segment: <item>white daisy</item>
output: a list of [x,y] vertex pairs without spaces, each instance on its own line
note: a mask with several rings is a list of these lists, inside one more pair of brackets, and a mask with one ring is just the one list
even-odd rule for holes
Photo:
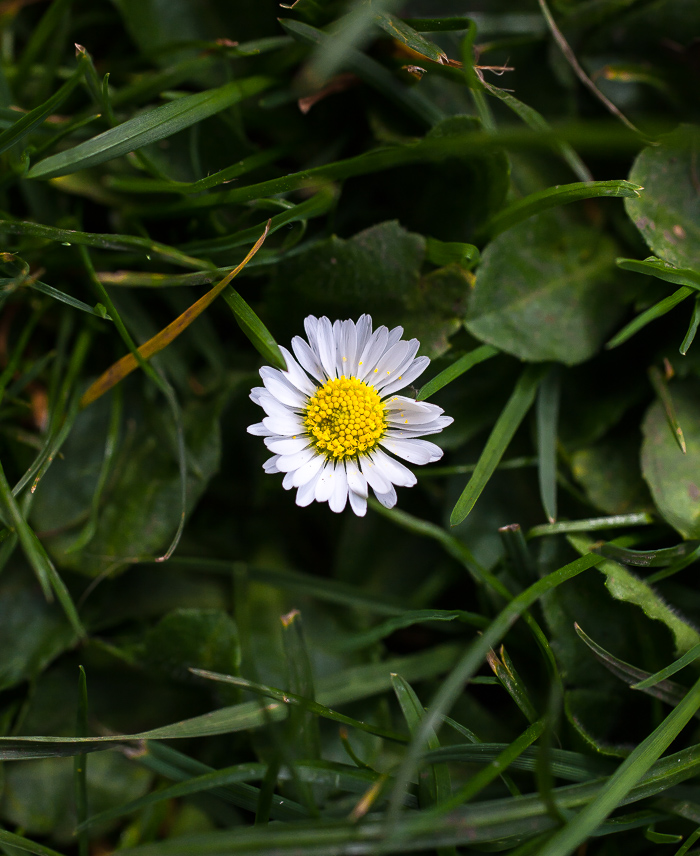
[[250,398],[264,409],[266,416],[260,423],[247,427],[249,433],[262,437],[273,456],[263,465],[266,473],[284,473],[283,488],[297,488],[296,505],[327,501],[334,512],[342,512],[349,498],[351,509],[359,516],[366,514],[368,490],[370,486],[380,503],[391,509],[397,498],[394,486],[413,486],[417,481],[413,473],[389,453],[416,465],[438,461],[444,452],[434,443],[416,438],[439,432],[453,421],[436,405],[393,394],[413,382],[430,363],[428,357],[416,357],[419,340],[401,341],[402,327],[389,330],[383,325],[373,332],[371,316],[363,315],[356,323],[350,320],[332,322],[327,318],[306,317],[304,324],[309,342],[298,336],[291,342],[296,359],[285,348],[281,348],[287,367],[286,372],[265,366],[259,371],[265,386],[253,388]]

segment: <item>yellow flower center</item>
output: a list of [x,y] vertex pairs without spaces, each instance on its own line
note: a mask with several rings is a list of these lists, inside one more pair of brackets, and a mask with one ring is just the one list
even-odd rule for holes
[[342,377],[328,380],[310,399],[304,414],[304,425],[314,439],[314,445],[329,458],[344,459],[368,452],[374,448],[385,431],[385,412],[378,393],[373,387],[354,377]]

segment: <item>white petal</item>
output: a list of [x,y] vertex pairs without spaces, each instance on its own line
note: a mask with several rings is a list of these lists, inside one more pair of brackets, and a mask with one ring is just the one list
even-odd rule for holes
[[432,422],[411,426],[404,425],[398,426],[394,424],[389,426],[386,431],[385,436],[398,438],[411,437],[417,437],[440,432],[454,421],[452,417],[444,416],[440,416]]
[[398,425],[406,424],[413,426],[430,422],[442,414],[443,410],[436,405],[426,402],[418,402],[406,397],[397,395],[390,398],[384,402],[388,422]]
[[321,502],[325,502],[329,500],[333,492],[335,481],[335,474],[336,468],[334,462],[327,461],[316,483],[315,496],[316,501]]
[[389,331],[387,342],[387,350],[400,340],[404,330],[404,327],[398,326]]
[[443,454],[442,450],[437,445],[425,440],[409,438],[404,439],[396,438],[390,438],[385,436],[380,440],[380,444],[385,448],[399,457],[412,463],[421,465],[433,462],[440,459]]
[[301,410],[307,405],[308,398],[282,376],[281,371],[278,377],[274,376],[264,377],[264,383],[266,388],[275,398],[286,406]]
[[265,444],[270,451],[279,455],[289,455],[301,451],[311,444],[311,439],[307,436],[295,438],[284,438],[270,437],[265,440]]
[[317,337],[320,360],[326,374],[329,378],[333,378],[337,376],[336,365],[336,343],[333,328],[328,318],[324,316],[319,320],[317,332]]
[[351,491],[362,497],[366,498],[368,494],[368,487],[366,478],[362,475],[356,462],[351,459],[347,459],[345,463],[346,473],[348,485]]
[[278,471],[283,472],[290,472],[295,471],[318,455],[315,447],[308,447],[298,452],[288,455],[280,455],[277,464]]
[[329,499],[329,507],[335,513],[339,513],[343,511],[347,502],[348,496],[348,485],[345,470],[341,462],[335,469],[335,479],[333,485],[333,491]]
[[293,436],[303,434],[305,430],[300,420],[289,410],[286,416],[269,416],[263,419],[263,425],[273,433],[283,436]]
[[253,435],[267,437],[272,436],[272,433],[262,422],[251,425],[247,427],[247,432]]
[[342,322],[340,332],[338,337],[337,360],[337,372],[339,376],[344,376],[348,377],[355,376],[357,371],[356,358],[356,330],[354,322],[348,320]]
[[380,326],[372,335],[368,340],[360,356],[358,363],[358,371],[357,376],[360,380],[372,372],[385,349],[388,336],[388,329],[384,326]]
[[372,333],[372,321],[371,316],[364,314],[358,319],[356,326],[356,347],[355,360],[359,361],[361,355]]
[[325,459],[319,455],[317,455],[295,471],[293,483],[294,487],[299,487],[307,483],[316,477],[325,463]]
[[359,517],[364,517],[367,509],[367,500],[365,496],[361,496],[351,490],[349,492],[349,500],[352,511]]
[[395,490],[392,485],[390,490],[384,493],[378,493],[375,491],[376,498],[382,505],[388,508],[394,507],[397,501],[397,495]]
[[[400,341],[394,345],[384,353],[375,368],[368,377],[368,381],[372,383],[377,390],[381,390],[385,384],[389,382],[398,368],[403,365],[410,350],[413,346],[413,342]],[[416,350],[418,346],[418,341],[414,339]]]
[[313,395],[317,387],[310,379],[288,350],[280,345],[280,350],[284,357],[287,367],[285,375],[289,381],[298,389],[307,396]]
[[[380,448],[373,451],[373,458],[377,466],[381,468],[382,473],[394,484],[399,486],[410,487],[416,485],[417,479],[413,472],[402,464],[383,452]],[[282,469],[281,463],[278,463],[278,467]]]
[[305,507],[309,505],[314,499],[315,489],[318,473],[316,473],[311,479],[302,485],[299,486],[295,501],[298,506]]
[[290,490],[293,486],[293,481],[294,473],[290,472],[286,473],[283,479],[282,485],[285,490]]
[[305,318],[303,322],[309,345],[314,353],[318,356],[317,330],[319,321],[315,316],[311,315]]
[[362,456],[360,459],[360,468],[368,483],[375,492],[385,493],[391,489],[391,484],[388,478],[383,474],[381,470],[372,460],[370,456]]
[[302,367],[311,375],[321,382],[325,382],[325,376],[319,358],[306,341],[297,335],[292,341],[292,348],[297,359]]
[[289,415],[294,416],[292,409],[285,405],[272,395],[267,389],[263,389],[259,395],[258,401],[256,403],[263,408],[268,416],[277,416],[283,418]]
[[275,473],[280,472],[277,466],[278,461],[280,456],[275,455],[264,462],[263,468],[266,473]]
[[429,357],[423,356],[415,359],[405,368],[401,368],[397,370],[398,376],[395,374],[393,379],[382,388],[382,395],[385,396],[404,388],[410,384],[424,372],[430,362]]

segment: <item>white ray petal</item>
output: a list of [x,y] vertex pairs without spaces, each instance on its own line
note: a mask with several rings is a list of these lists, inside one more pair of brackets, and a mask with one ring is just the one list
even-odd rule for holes
[[[376,465],[381,468],[382,474],[386,476],[390,482],[398,486],[411,487],[416,484],[417,479],[413,472],[398,461],[392,458],[380,449],[375,449],[372,455]],[[278,462],[278,467],[282,468]]]
[[305,408],[308,400],[306,396],[290,383],[280,372],[279,377],[275,376],[269,376],[264,378],[264,383],[266,388],[278,401],[287,406],[299,410]]
[[273,432],[271,432],[262,422],[247,426],[247,433],[257,436],[268,437],[273,436]]
[[322,468],[326,460],[320,456],[317,455],[294,472],[293,486],[298,487],[307,484],[310,480],[315,478]]
[[293,436],[303,434],[305,430],[300,420],[290,412],[288,416],[268,416],[264,418],[262,424],[270,431],[274,434],[285,436]]
[[365,496],[361,496],[351,490],[349,492],[349,500],[352,511],[359,517],[364,517],[367,509],[367,500]]
[[284,475],[282,486],[285,490],[290,490],[293,486],[293,482],[294,472],[289,472]]
[[341,328],[338,340],[337,359],[337,363],[338,375],[348,377],[355,376],[357,371],[356,360],[356,331],[354,322],[348,320],[342,322]]
[[286,348],[280,346],[280,350],[284,357],[288,370],[284,373],[288,380],[298,389],[307,396],[313,395],[316,389],[316,384],[312,382],[306,373]]
[[269,450],[275,454],[282,455],[290,455],[301,451],[310,445],[311,439],[307,436],[295,438],[278,438],[273,436],[265,439],[265,444]]
[[347,502],[348,496],[348,484],[344,467],[341,464],[335,467],[335,480],[333,484],[333,491],[329,499],[329,507],[335,513],[339,513],[343,511]]
[[316,501],[321,502],[325,502],[329,500],[333,492],[335,481],[336,466],[333,462],[327,461],[325,466],[322,470],[316,483],[315,496]]
[[375,495],[378,501],[384,506],[388,508],[394,507],[397,501],[397,495],[395,490],[392,485],[390,490],[386,492],[382,493],[377,493],[375,490]]
[[411,343],[402,341],[397,343],[384,353],[375,368],[367,377],[367,382],[372,383],[378,391],[382,389],[384,385],[390,381],[399,367],[403,364],[411,346]]
[[388,331],[385,326],[381,326],[374,332],[368,340],[358,361],[358,369],[357,378],[363,379],[372,372],[385,350],[388,337]]
[[360,458],[360,466],[362,473],[365,477],[369,485],[374,491],[382,493],[386,492],[391,488],[391,484],[389,480],[371,458],[371,456],[364,456]]
[[305,340],[298,336],[293,338],[292,343],[292,348],[296,357],[303,369],[319,381],[325,382],[325,375],[319,359],[317,355]]
[[277,466],[280,456],[276,455],[264,461],[263,468],[266,473],[275,473],[280,472]]
[[295,501],[297,506],[304,507],[308,506],[314,499],[316,482],[320,474],[317,472],[307,481],[303,484],[299,486]]
[[443,454],[442,450],[437,445],[425,440],[410,438],[392,438],[385,436],[378,442],[386,449],[397,456],[414,464],[422,465],[433,462],[440,459]]
[[317,338],[320,360],[326,375],[330,378],[337,377],[336,364],[336,341],[332,326],[329,319],[325,316],[319,319],[317,334]]
[[312,447],[308,447],[290,455],[280,455],[277,464],[278,471],[283,472],[294,472],[317,456],[316,448]]
[[393,378],[386,385],[382,387],[382,396],[387,396],[409,385],[423,373],[430,363],[430,358],[423,356],[413,360],[406,368],[400,367],[394,374]]
[[352,459],[347,459],[345,462],[347,480],[350,490],[362,497],[367,497],[368,493],[368,487],[366,478],[361,472],[356,462]]

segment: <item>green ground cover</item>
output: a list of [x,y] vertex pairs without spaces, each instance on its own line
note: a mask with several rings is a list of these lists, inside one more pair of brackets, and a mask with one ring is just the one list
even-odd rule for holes
[[[5,0],[0,3],[0,851],[10,854],[700,854],[700,6],[696,0]],[[312,397],[261,368],[285,362],[307,316],[358,323],[320,334],[314,389],[331,375],[329,392],[377,417],[381,448],[407,458],[406,470],[343,435],[330,461],[332,439],[288,440]],[[361,377],[351,388],[333,380],[324,350],[358,335],[369,314],[375,328],[401,326],[431,365],[404,389],[387,386],[378,405]],[[377,369],[410,372],[408,349]],[[445,454],[414,436],[437,419],[429,437]],[[399,421],[389,395],[406,395]]]

